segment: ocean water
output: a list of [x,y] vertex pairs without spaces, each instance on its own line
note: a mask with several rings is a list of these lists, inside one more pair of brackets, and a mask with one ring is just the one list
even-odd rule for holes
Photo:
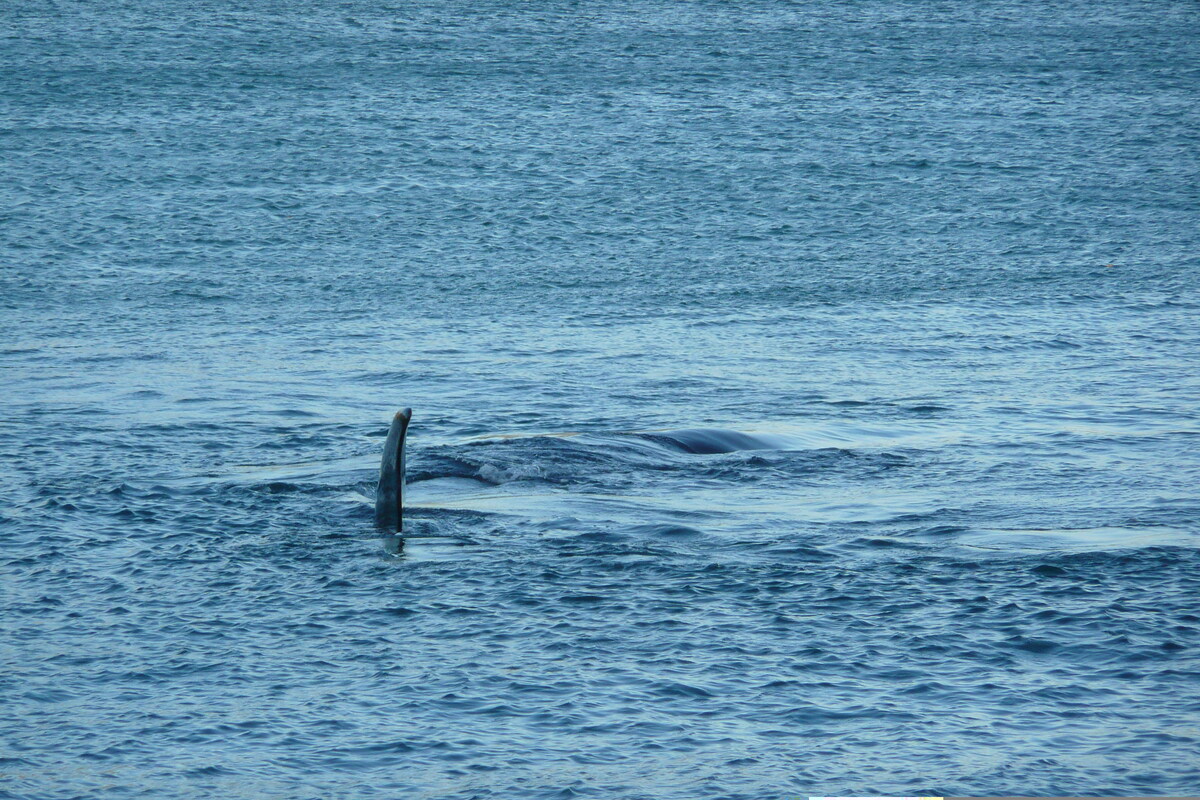
[[[814,794],[1183,795],[1200,793],[1200,279],[1200,14],[1192,2],[753,2],[103,2],[11,1],[0,17],[0,798],[605,798],[611,800],[754,800]],[[371,503],[387,421],[410,405],[408,521],[402,545],[373,531]]]

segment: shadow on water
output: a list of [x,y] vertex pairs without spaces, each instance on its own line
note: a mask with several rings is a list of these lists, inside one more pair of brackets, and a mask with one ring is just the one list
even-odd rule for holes
[[468,548],[471,542],[465,539],[448,536],[414,534],[410,535],[398,534],[389,534],[381,537],[384,551],[387,555],[411,561],[445,561],[466,558],[472,554]]

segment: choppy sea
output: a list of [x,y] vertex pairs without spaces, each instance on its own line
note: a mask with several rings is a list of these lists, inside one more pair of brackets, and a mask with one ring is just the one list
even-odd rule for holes
[[[764,799],[817,795],[1200,795],[1200,10],[1191,2],[777,1],[93,2],[9,1],[0,19],[0,798]],[[410,405],[408,518],[402,550],[373,531],[371,500],[388,419]]]

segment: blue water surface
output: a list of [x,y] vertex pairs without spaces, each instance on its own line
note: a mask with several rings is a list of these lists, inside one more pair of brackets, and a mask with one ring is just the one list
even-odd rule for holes
[[[0,798],[604,798],[608,800],[752,800],[811,795],[1200,795],[1200,213],[1200,14],[1191,2],[964,0],[385,2],[13,1],[0,16]],[[387,421],[410,405],[408,538],[401,549],[373,531],[371,500]]]

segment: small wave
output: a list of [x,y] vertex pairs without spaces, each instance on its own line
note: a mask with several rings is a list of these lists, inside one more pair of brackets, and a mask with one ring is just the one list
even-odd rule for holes
[[493,486],[516,482],[533,480],[555,482],[545,463],[538,460],[513,460],[508,463],[499,463],[491,458],[495,453],[477,458],[475,453],[458,455],[440,454],[422,454],[415,469],[409,472],[407,481],[410,485],[448,479],[467,479]]
[[632,533],[655,538],[692,538],[704,536],[702,531],[688,526],[675,524],[652,524],[636,526],[628,530]]
[[485,464],[479,467],[478,476],[481,480],[497,485],[516,481],[541,479],[545,477],[545,470],[535,464],[520,464],[500,467],[489,464]]
[[424,455],[417,469],[410,469],[407,476],[407,481],[409,485],[447,478],[463,478],[476,480],[486,483],[493,484],[498,481],[489,480],[482,475],[482,467],[454,457],[437,454]]

